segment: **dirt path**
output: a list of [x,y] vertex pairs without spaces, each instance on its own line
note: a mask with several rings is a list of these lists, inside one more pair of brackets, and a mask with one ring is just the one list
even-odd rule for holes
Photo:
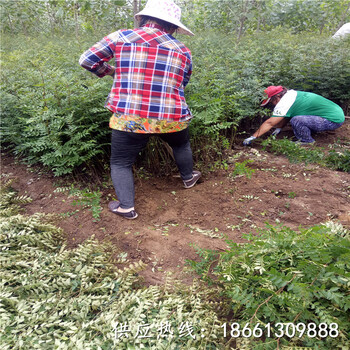
[[[12,186],[22,194],[26,194],[34,200],[25,206],[28,215],[38,212],[61,214],[57,224],[64,229],[70,246],[76,246],[92,235],[102,241],[107,240],[127,254],[127,259],[134,261],[142,260],[149,265],[143,273],[146,284],[158,284],[164,281],[164,272],[171,272],[177,277],[186,278],[182,273],[186,259],[195,259],[196,255],[193,244],[199,247],[219,250],[226,248],[224,236],[237,242],[243,242],[242,233],[256,232],[256,228],[265,226],[266,222],[273,224],[280,223],[296,230],[300,226],[310,226],[332,219],[338,219],[348,226],[350,222],[350,174],[329,170],[314,165],[290,164],[286,158],[272,155],[257,148],[246,148],[236,145],[230,156],[228,169],[204,174],[203,181],[191,189],[184,189],[178,177],[136,179],[136,208],[140,217],[132,222],[115,216],[107,210],[107,202],[115,195],[110,181],[103,191],[101,203],[103,207],[99,221],[93,221],[91,211],[72,205],[73,198],[68,196],[68,192],[57,192],[57,179],[16,162],[13,157],[3,154],[2,159],[1,174],[17,179]],[[255,170],[250,179],[245,176],[231,177],[235,161],[241,162],[245,159],[254,160],[247,165]],[[325,133],[317,142],[326,144],[332,143],[338,140],[347,140],[350,128],[347,124],[340,133]]]

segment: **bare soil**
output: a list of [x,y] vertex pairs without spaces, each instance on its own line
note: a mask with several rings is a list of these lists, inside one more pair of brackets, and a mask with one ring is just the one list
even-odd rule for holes
[[[49,174],[45,174],[38,168],[25,165],[20,163],[10,155],[2,153],[1,173],[16,179],[12,186],[22,194],[30,196],[34,202],[24,205],[27,215],[39,212],[59,214],[56,223],[66,232],[69,247],[74,247],[94,235],[99,241],[107,241],[121,252],[126,252],[130,262],[141,260],[149,265],[142,273],[146,285],[164,283],[165,272],[170,272],[176,277],[186,280],[186,276],[183,272],[186,259],[198,259],[193,246],[223,251],[226,247],[225,237],[236,242],[244,242],[243,233],[256,233],[258,228],[263,228],[267,223],[274,224],[279,223],[294,229],[316,225],[331,219],[337,219],[345,225],[350,225],[350,174],[320,167],[316,165],[292,164],[283,156],[277,156],[262,150],[259,144],[247,148],[240,145],[242,140],[238,140],[228,157],[228,169],[204,173],[201,182],[191,189],[184,189],[181,181],[176,175],[168,177],[136,178],[136,207],[139,217],[135,220],[126,220],[108,211],[107,204],[115,195],[110,180],[102,190],[101,204],[103,208],[99,220],[94,220],[90,209],[72,205],[74,198],[69,196],[67,192],[57,192],[57,187],[62,185],[58,179]],[[342,127],[336,131],[323,133],[316,136],[317,146],[325,147],[335,142],[349,144],[350,121],[348,119]],[[254,161],[246,165],[255,170],[250,179],[245,176],[231,177],[235,162],[241,162],[246,158]],[[291,135],[288,129],[282,133],[281,137]]]

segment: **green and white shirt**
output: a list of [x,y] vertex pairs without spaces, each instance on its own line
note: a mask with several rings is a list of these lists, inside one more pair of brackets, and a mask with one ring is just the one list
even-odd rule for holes
[[344,113],[341,107],[335,103],[321,96],[314,93],[292,90],[288,90],[287,92],[275,106],[272,117],[283,117],[290,118],[301,115],[309,115],[322,117],[330,121],[337,123],[342,123],[345,119]]

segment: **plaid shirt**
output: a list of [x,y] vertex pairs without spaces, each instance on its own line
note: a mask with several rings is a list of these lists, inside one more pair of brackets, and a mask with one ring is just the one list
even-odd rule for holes
[[135,115],[144,118],[154,118],[160,120],[178,121],[182,122],[193,118],[184,98],[184,89],[188,82],[192,71],[191,51],[182,43],[162,30],[156,25],[146,25],[142,28],[131,30],[120,30],[107,36],[84,53],[79,60],[81,66],[100,77],[110,74],[113,69],[107,62],[115,56],[115,72],[113,85],[105,106],[114,113],[126,115]]

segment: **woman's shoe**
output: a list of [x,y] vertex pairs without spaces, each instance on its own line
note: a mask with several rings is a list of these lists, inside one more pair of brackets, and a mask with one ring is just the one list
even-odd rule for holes
[[120,202],[118,201],[111,201],[110,203],[109,201],[108,207],[110,211],[118,215],[130,220],[135,219],[139,216],[138,215],[135,210],[132,210],[128,212],[119,212],[118,209],[120,206]]
[[201,176],[201,172],[196,170],[192,172],[192,178],[188,180],[183,180],[184,186],[184,187],[188,189],[189,188],[193,187],[197,182],[200,178]]

